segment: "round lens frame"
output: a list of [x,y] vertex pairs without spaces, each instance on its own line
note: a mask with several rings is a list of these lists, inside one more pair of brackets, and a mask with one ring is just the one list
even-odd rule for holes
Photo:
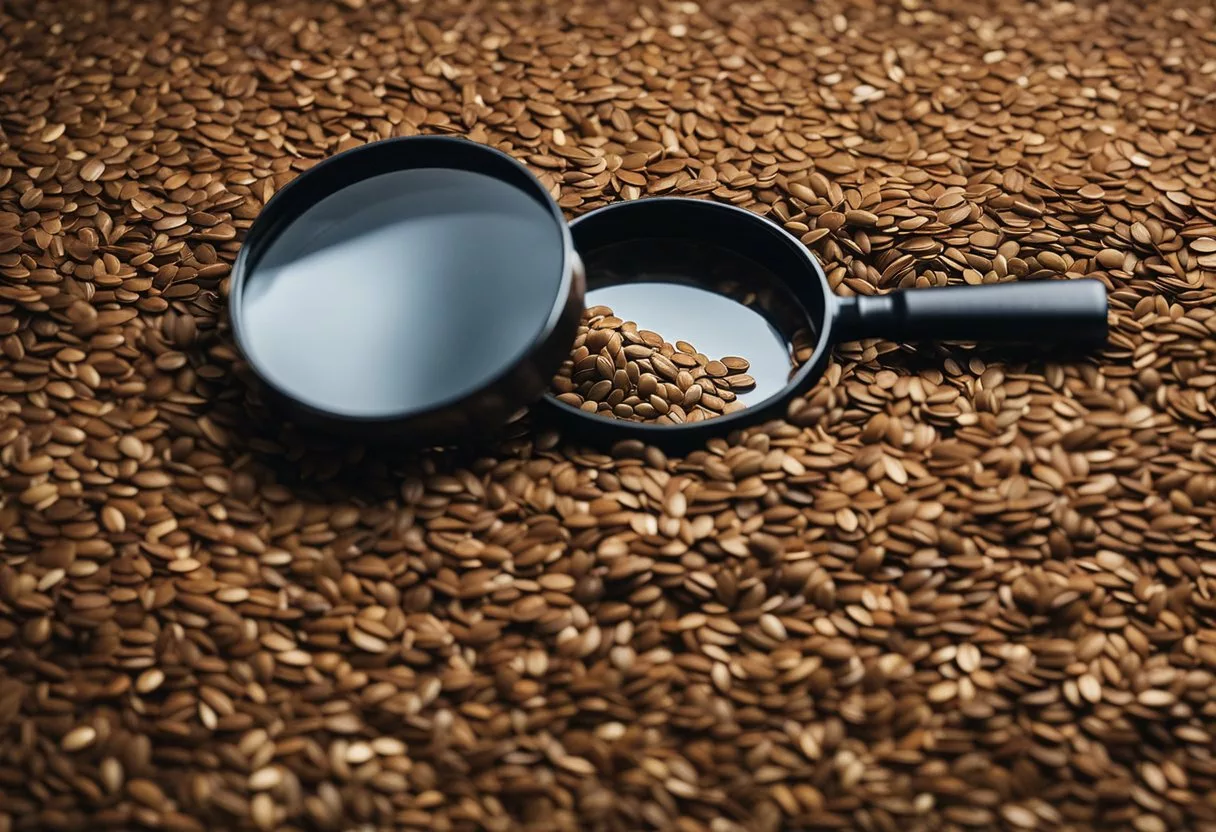
[[[585,284],[581,261],[573,246],[572,235],[560,209],[537,178],[522,165],[502,151],[458,137],[418,136],[387,139],[344,151],[308,169],[276,193],[258,215],[233,266],[229,295],[229,317],[235,344],[275,408],[300,425],[361,439],[392,439],[414,444],[444,444],[499,429],[512,415],[541,397],[573,342],[583,307]],[[250,351],[243,295],[258,266],[259,260],[282,231],[318,202],[356,182],[398,171],[423,168],[446,168],[483,174],[518,188],[532,198],[553,221],[561,241],[561,275],[543,326],[521,354],[502,356],[502,370],[478,388],[447,400],[376,416],[338,413],[302,400],[276,382]],[[402,324],[408,326],[409,310],[401,310]]]
[[[631,438],[673,450],[694,448],[731,431],[785,416],[790,401],[808,391],[820,378],[828,362],[836,302],[819,261],[801,242],[770,220],[748,210],[707,200],[675,197],[656,197],[608,205],[577,218],[570,225],[576,249],[588,260],[597,249],[634,240],[658,238],[713,244],[753,261],[771,272],[802,307],[803,317],[813,333],[814,346],[810,357],[796,368],[786,385],[771,395],[740,410],[696,422],[670,426],[613,419],[580,410],[549,393],[543,400],[547,413],[562,427],[568,439],[602,445]],[[621,309],[615,312],[626,317],[629,311]]]

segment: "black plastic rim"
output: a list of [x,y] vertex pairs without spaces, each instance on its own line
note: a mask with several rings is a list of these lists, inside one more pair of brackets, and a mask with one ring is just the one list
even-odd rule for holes
[[[583,287],[581,264],[572,244],[572,235],[558,206],[535,176],[516,160],[496,149],[458,137],[415,136],[393,138],[366,144],[329,157],[292,180],[268,201],[249,231],[232,269],[229,299],[229,316],[236,344],[253,373],[277,403],[303,424],[370,438],[389,436],[419,442],[455,440],[468,431],[498,427],[512,414],[541,396],[573,341],[582,307]],[[480,388],[444,401],[383,416],[367,416],[336,413],[300,400],[272,380],[247,350],[242,300],[246,284],[270,243],[292,222],[320,200],[356,182],[395,171],[419,168],[450,168],[484,174],[519,188],[544,207],[558,228],[563,246],[561,282],[543,326],[520,354],[502,357],[502,371]]]
[[769,219],[738,207],[702,199],[656,197],[609,205],[586,214],[570,223],[576,248],[584,253],[608,244],[647,236],[699,241],[724,246],[769,268],[802,305],[807,323],[814,327],[817,337],[812,355],[797,371],[784,388],[769,397],[736,412],[695,423],[668,426],[609,419],[580,410],[547,394],[542,401],[572,440],[604,445],[629,438],[671,449],[694,448],[737,429],[783,417],[790,401],[812,387],[825,370],[832,338],[835,301],[820,263],[802,243]]

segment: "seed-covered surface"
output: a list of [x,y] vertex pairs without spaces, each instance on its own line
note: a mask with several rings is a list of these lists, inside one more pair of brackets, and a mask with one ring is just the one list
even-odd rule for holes
[[562,402],[605,418],[673,425],[696,422],[739,410],[745,406],[737,394],[754,389],[757,383],[748,373],[749,361],[736,355],[712,360],[686,341],[668,342],[658,333],[638,328],[637,323],[619,318],[611,308],[601,305],[585,309],[569,360],[564,361],[551,386],[551,392]]
[[[1147,831],[1216,829],[1216,418],[1216,185],[1216,21],[1211,3],[792,0],[665,2],[166,2],[7,0],[0,16],[0,829],[467,830],[1095,829]],[[1111,289],[1110,347],[1091,360],[864,342],[839,348],[821,383],[777,422],[676,459],[636,445],[595,453],[521,424],[493,448],[407,456],[314,442],[271,420],[248,398],[224,317],[229,266],[254,215],[276,189],[324,156],[381,136],[450,132],[499,146],[530,165],[572,215],[615,200],[676,193],[733,202],[779,221],[819,255],[837,292],[1097,274]]]

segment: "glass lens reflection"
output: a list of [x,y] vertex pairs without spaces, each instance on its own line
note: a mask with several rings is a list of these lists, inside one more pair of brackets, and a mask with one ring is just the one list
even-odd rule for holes
[[438,168],[396,171],[353,183],[309,207],[270,242],[249,276],[242,298],[245,348],[267,377],[298,400],[333,413],[357,417],[385,417],[448,402],[483,386],[520,357],[544,326],[562,282],[563,243],[559,226],[542,205],[515,187],[480,173]]

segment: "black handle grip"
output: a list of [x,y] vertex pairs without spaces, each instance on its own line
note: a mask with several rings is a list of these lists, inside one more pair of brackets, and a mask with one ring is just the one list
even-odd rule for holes
[[1056,342],[1097,345],[1107,341],[1107,298],[1104,284],[1099,279],[1087,278],[924,289],[901,290],[878,296],[861,296],[837,299],[834,340],[847,341],[868,338],[881,338],[897,341]]

